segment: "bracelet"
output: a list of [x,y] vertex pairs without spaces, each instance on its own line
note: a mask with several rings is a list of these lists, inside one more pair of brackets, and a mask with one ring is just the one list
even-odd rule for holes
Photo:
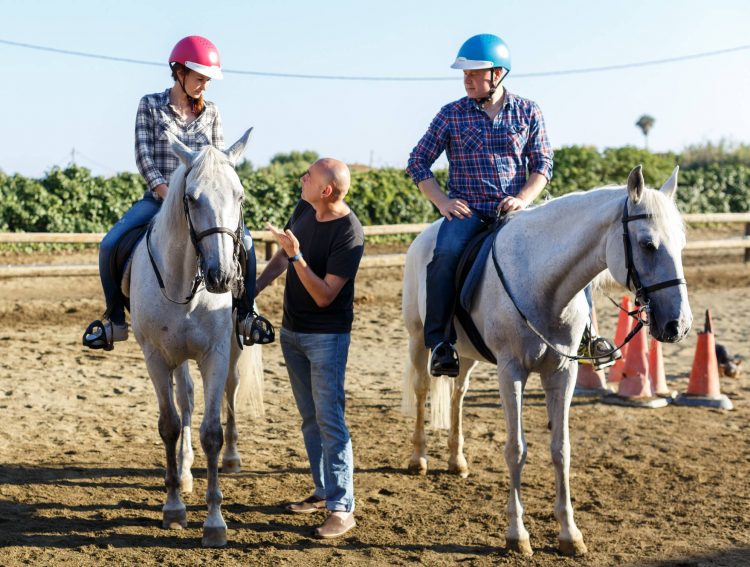
[[293,263],[298,261],[303,258],[303,255],[300,250],[300,252],[295,255],[291,257],[289,257],[289,262]]

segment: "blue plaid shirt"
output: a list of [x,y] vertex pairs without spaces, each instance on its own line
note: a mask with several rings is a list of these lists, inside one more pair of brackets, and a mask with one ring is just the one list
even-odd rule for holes
[[199,116],[187,125],[170,105],[170,88],[162,92],[144,96],[140,101],[136,117],[135,132],[135,147],[136,165],[147,184],[148,190],[152,190],[160,184],[168,184],[171,175],[181,163],[178,158],[172,151],[165,132],[168,131],[192,150],[199,150],[210,143],[220,150],[224,149],[223,129],[218,109],[212,102],[205,101],[205,107]]
[[445,150],[449,163],[448,191],[451,198],[462,198],[472,208],[483,214],[494,216],[499,201],[505,196],[516,196],[527,182],[527,173],[540,173],[550,180],[552,176],[553,152],[547,136],[541,111],[533,101],[514,95],[506,90],[504,104],[494,121],[468,96],[444,106],[434,118],[427,131],[410,154],[407,170],[415,184],[434,176],[430,167]]

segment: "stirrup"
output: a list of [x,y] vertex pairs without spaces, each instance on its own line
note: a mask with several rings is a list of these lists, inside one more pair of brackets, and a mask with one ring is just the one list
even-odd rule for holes
[[614,365],[616,361],[622,358],[622,353],[608,340],[602,337],[592,336],[589,326],[587,326],[584,332],[577,355],[591,358],[591,360],[580,360],[579,363],[592,365],[595,371],[601,370]]
[[448,342],[442,342],[433,348],[430,365],[430,374],[435,377],[442,376],[447,376],[453,378],[457,377],[459,373],[459,360],[458,355],[453,345]]
[[[274,328],[268,319],[252,311],[242,319],[238,311],[236,326],[236,335],[238,344],[242,350],[243,346],[250,346],[256,344],[265,345],[275,341],[275,333]],[[248,330],[248,319],[252,319],[250,324]]]
[[[92,349],[103,349],[110,352],[114,347],[113,342],[127,340],[127,325],[125,325],[124,336],[115,337],[115,324],[108,320],[104,321],[100,320],[95,320],[87,327],[82,337],[82,345]],[[107,326],[109,326],[109,333],[107,333]]]

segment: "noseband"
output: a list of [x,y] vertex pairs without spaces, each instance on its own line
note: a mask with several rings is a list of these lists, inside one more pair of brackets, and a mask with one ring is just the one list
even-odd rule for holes
[[[204,278],[201,266],[201,260],[203,256],[200,246],[201,239],[212,234],[222,233],[227,234],[233,239],[233,263],[238,263],[240,255],[241,239],[244,231],[243,210],[241,205],[238,225],[235,231],[225,227],[212,227],[200,232],[196,231],[190,215],[188,195],[183,194],[183,205],[184,213],[188,223],[190,237],[197,256],[197,267],[190,294],[182,301],[173,300],[166,293],[164,283],[152,254],[150,244],[150,238],[153,222],[149,226],[146,236],[148,254],[156,277],[162,293],[166,299],[175,304],[186,304],[190,302],[199,290]],[[185,181],[190,172],[192,168],[188,168],[185,172]]]

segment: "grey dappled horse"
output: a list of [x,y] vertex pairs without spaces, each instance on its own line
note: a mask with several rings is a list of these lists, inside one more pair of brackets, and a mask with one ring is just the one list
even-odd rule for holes
[[[233,166],[243,153],[251,129],[225,153],[209,145],[194,152],[170,135],[171,146],[182,162],[171,178],[168,194],[147,235],[138,245],[133,255],[129,288],[123,289],[130,298],[132,329],[143,351],[147,368],[155,389],[159,406],[159,431],[166,449],[166,501],[163,507],[163,527],[177,528],[186,527],[186,508],[179,493],[192,491],[191,467],[193,460],[190,427],[193,408],[193,383],[188,371],[188,360],[196,360],[203,379],[205,413],[200,429],[200,440],[206,457],[208,514],[203,526],[202,545],[214,547],[227,544],[226,527],[220,508],[222,499],[218,478],[218,459],[225,437],[226,443],[222,465],[224,471],[239,471],[241,460],[237,448],[238,436],[234,410],[241,387],[249,396],[247,400],[262,412],[262,369],[260,347],[256,345],[241,350],[235,338],[230,287],[238,285],[243,189]],[[224,437],[220,421],[222,396],[226,393],[227,425]],[[199,265],[205,288],[192,289]]]
[[[508,432],[504,455],[509,468],[510,490],[507,511],[506,543],[508,548],[531,555],[529,535],[522,521],[521,476],[527,450],[522,423],[522,396],[530,372],[540,373],[551,429],[551,454],[556,476],[555,515],[560,524],[559,549],[564,554],[585,554],[585,543],[574,521],[569,486],[570,449],[569,432],[569,410],[579,365],[550,348],[575,356],[588,316],[588,308],[582,289],[600,273],[606,269],[619,284],[636,289],[641,302],[649,307],[638,314],[649,321],[651,335],[661,342],[676,342],[687,336],[692,320],[683,274],[681,251],[685,244],[684,226],[673,200],[677,185],[677,167],[659,192],[645,187],[640,165],[629,174],[627,187],[611,187],[569,194],[515,214],[496,235],[497,267],[491,253],[486,263],[482,281],[474,296],[471,314],[486,344],[496,357],[500,392]],[[403,293],[403,315],[409,335],[409,352],[404,383],[403,412],[417,416],[409,469],[425,475],[427,468],[426,440],[424,428],[425,402],[431,386],[432,425],[449,428],[449,470],[464,477],[469,473],[463,452],[462,405],[472,369],[482,358],[457,323],[460,373],[451,386],[449,378],[428,378],[428,349],[424,346],[423,329],[426,289],[426,267],[432,256],[440,220],[418,235],[407,253]],[[547,343],[529,328],[520,313],[536,328]],[[497,271],[502,274],[508,289],[502,284]]]

